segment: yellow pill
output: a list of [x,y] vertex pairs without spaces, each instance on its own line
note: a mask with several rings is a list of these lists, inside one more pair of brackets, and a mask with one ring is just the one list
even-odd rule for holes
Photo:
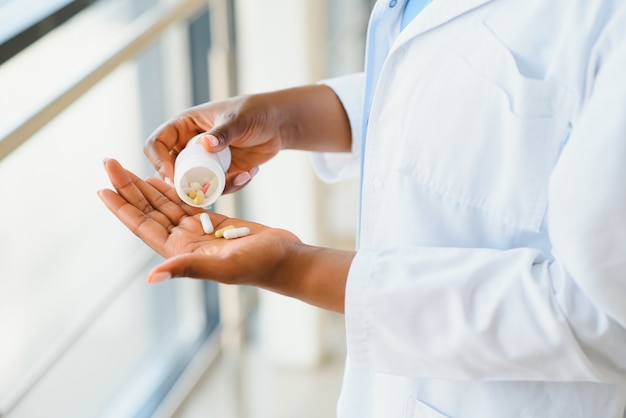
[[191,191],[188,195],[191,199],[195,199],[197,196],[197,192],[195,191]]
[[198,192],[193,200],[195,205],[199,205],[203,203],[204,199],[204,195],[202,192]]
[[218,238],[222,238],[224,234],[224,231],[236,228],[232,225],[230,225],[215,231],[215,237]]

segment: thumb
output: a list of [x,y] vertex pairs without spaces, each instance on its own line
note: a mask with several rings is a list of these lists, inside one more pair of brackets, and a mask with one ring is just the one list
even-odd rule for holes
[[210,152],[216,152],[220,151],[239,139],[255,126],[252,122],[247,112],[242,112],[236,111],[232,112],[228,111],[224,111],[216,116],[213,126],[205,132],[203,138],[199,142]]
[[205,132],[203,136],[198,142],[209,152],[218,152],[225,148],[235,139],[240,135],[239,125],[234,121],[216,126]]
[[182,254],[170,258],[155,267],[149,272],[147,282],[153,284],[174,278],[180,277],[197,278],[207,278],[207,256],[198,254]]
[[207,152],[212,152],[214,153],[220,151],[224,148],[225,141],[223,136],[216,134],[220,131],[208,131],[200,138],[198,142],[202,145]]

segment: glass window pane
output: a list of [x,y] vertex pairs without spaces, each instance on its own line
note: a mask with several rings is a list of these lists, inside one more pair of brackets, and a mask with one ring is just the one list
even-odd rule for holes
[[[150,65],[134,60],[122,65],[21,146],[0,162],[0,333],[0,416],[14,418],[41,416],[98,416],[122,395],[128,382],[140,380],[141,375],[156,377],[150,390],[159,385],[164,374],[172,375],[164,366],[180,367],[175,360],[205,336],[217,317],[207,317],[206,294],[212,292],[205,284],[187,279],[151,286],[144,284],[148,269],[160,259],[105,208],[96,195],[98,189],[110,186],[101,164],[105,157],[114,157],[141,176],[153,173],[142,151],[147,119],[145,104],[164,97],[163,91],[172,87],[158,85],[152,89],[139,86],[146,78],[144,70],[159,71],[159,61]],[[136,7],[133,2],[108,0],[82,13],[0,67],[0,136],[83,74],[116,47]],[[153,77],[162,83],[165,77]]]
[[3,116],[0,120],[0,138],[27,114],[49,102],[56,95],[77,79],[82,77],[103,59],[111,53],[124,41],[125,30],[129,23],[134,1],[112,0],[102,0],[95,5],[87,9],[63,25],[57,28],[22,52],[0,66],[0,111]]
[[[25,370],[42,358],[49,348],[54,348],[57,338],[77,327],[87,314],[149,260],[151,253],[138,240],[131,238],[118,221],[109,214],[96,196],[96,190],[107,184],[102,167],[102,158],[115,155],[131,168],[143,165],[138,128],[139,112],[137,105],[134,66],[128,65],[117,71],[85,97],[0,163],[0,189],[5,200],[0,209],[0,278],[0,335],[16,336],[3,343],[0,359],[0,398],[8,392]],[[116,105],[123,96],[123,106]]]

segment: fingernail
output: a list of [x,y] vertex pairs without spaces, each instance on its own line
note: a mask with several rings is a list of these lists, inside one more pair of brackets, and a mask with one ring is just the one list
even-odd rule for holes
[[214,147],[220,144],[218,138],[213,135],[209,134],[202,136],[201,141],[203,142],[211,147]]
[[245,185],[251,178],[250,174],[248,172],[244,172],[240,174],[233,180],[233,185],[237,187]]
[[259,167],[258,166],[254,166],[249,172],[250,173],[250,177],[253,178],[257,175],[259,171]]
[[164,182],[168,185],[172,187],[174,187],[174,183],[173,182],[170,178],[166,177],[164,178]]
[[161,282],[168,280],[172,278],[171,274],[168,272],[158,272],[149,276],[148,281],[149,284],[153,284]]

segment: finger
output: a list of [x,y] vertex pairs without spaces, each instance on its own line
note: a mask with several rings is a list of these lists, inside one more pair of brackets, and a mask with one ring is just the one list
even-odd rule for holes
[[223,263],[219,257],[210,256],[205,254],[187,253],[169,258],[154,268],[148,275],[148,283],[153,284],[172,278],[188,278],[207,279],[230,284],[234,284],[235,280],[221,273]]
[[[159,223],[168,230],[179,223],[184,213],[179,210],[179,213],[163,213],[154,207],[152,202],[159,202],[159,204],[163,204],[162,200],[159,200],[159,193],[154,189],[147,188],[144,182],[131,172],[125,169],[116,160],[108,159],[105,162],[105,169],[114,187],[119,195],[125,200]],[[172,207],[170,211],[175,211]]]
[[[166,183],[162,180],[155,177],[149,177],[144,180],[179,206],[188,216],[195,216],[208,211],[203,209],[190,206],[182,202],[174,188]],[[209,215],[214,226],[220,225],[229,219],[227,216],[213,212],[208,212]]]
[[104,162],[104,166],[111,183],[119,195],[134,206],[143,212],[148,213],[154,209],[132,180],[127,170],[121,166],[119,162],[113,159],[106,159]]
[[174,167],[173,162],[176,158],[175,154],[171,152],[169,147],[165,144],[161,138],[159,137],[153,139],[149,139],[144,145],[144,153],[152,165],[157,171],[161,177],[166,178],[173,179],[174,173]]
[[122,197],[112,190],[106,189],[98,191],[98,195],[108,209],[129,229],[153,249],[164,256],[164,246],[169,236],[168,229],[161,224],[130,204]]
[[152,284],[164,281],[173,278],[187,277],[192,278],[202,278],[197,274],[195,274],[190,266],[202,262],[201,258],[205,257],[197,254],[184,254],[177,256],[171,257],[155,267],[149,272],[147,282]]
[[146,141],[144,145],[144,153],[150,162],[163,178],[168,178],[172,181],[174,174],[174,162],[177,155],[184,147],[193,134],[190,134],[186,136],[181,134],[179,127],[181,124],[180,120],[179,121],[169,122],[157,129]]
[[178,226],[183,217],[193,213],[186,212],[181,206],[182,203],[175,193],[176,197],[174,201],[169,196],[164,194],[148,182],[141,179],[133,173],[127,170],[127,174],[132,182],[133,182],[157,213],[161,214],[167,218],[168,222]]
[[249,171],[245,171],[241,173],[234,177],[233,181],[232,179],[233,186],[237,187],[241,187],[250,182],[259,171],[259,167],[257,166],[253,166]]
[[205,210],[193,207],[192,207],[182,202],[175,189],[162,180],[155,177],[149,177],[145,179],[145,182],[149,184],[178,206],[185,214],[191,216],[202,212]]
[[249,171],[245,171],[237,173],[228,173],[226,181],[227,185],[223,193],[231,193],[237,191],[241,189],[248,184],[258,174],[259,170],[259,166],[253,166]]
[[[198,140],[198,143],[204,147],[207,152],[217,152],[226,147],[225,146],[221,146],[219,138],[213,133],[209,131]],[[223,144],[223,139],[222,142]]]
[[214,122],[205,132],[206,135],[199,142],[210,152],[218,152],[230,145],[234,141],[241,138],[249,127],[244,117],[242,120],[240,113],[236,111],[224,112],[219,114]]

